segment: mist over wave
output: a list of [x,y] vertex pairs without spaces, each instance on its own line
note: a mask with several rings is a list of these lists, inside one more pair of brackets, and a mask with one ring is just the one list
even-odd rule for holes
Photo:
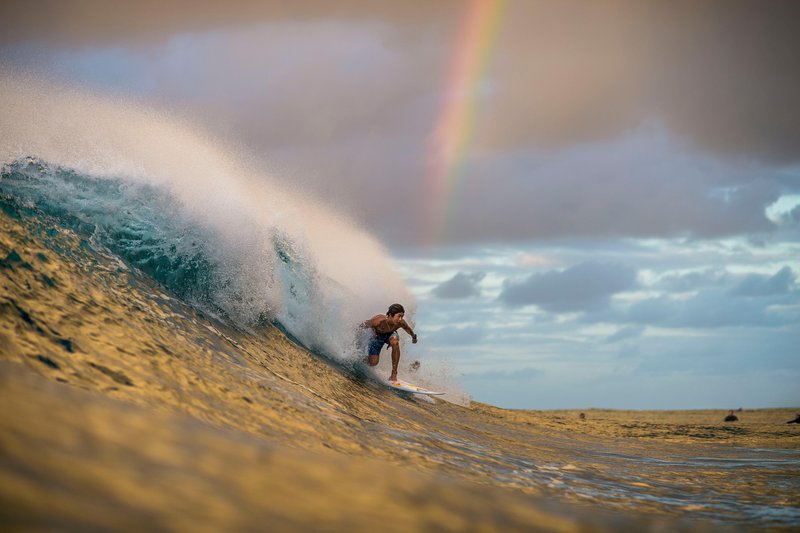
[[397,300],[414,310],[413,297],[394,269],[388,254],[375,239],[333,210],[295,192],[268,175],[254,171],[246,155],[209,137],[205,132],[163,112],[18,75],[0,72],[0,162],[3,166],[0,191],[55,217],[121,256],[191,302],[222,314],[242,328],[266,320],[276,320],[306,346],[338,359],[352,359],[356,356],[353,343],[355,325]]

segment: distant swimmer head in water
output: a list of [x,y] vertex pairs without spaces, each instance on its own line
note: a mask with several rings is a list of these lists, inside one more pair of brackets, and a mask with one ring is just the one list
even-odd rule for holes
[[367,361],[370,366],[378,365],[380,352],[385,344],[391,347],[392,369],[389,381],[397,381],[397,369],[400,357],[399,338],[396,331],[402,328],[412,337],[412,343],[417,343],[417,336],[404,319],[405,309],[400,303],[390,305],[385,315],[377,315],[362,323],[362,328],[372,328],[373,336],[368,346]]
[[735,415],[733,410],[730,410],[729,413],[724,419],[725,422],[729,422],[738,421],[738,417]]

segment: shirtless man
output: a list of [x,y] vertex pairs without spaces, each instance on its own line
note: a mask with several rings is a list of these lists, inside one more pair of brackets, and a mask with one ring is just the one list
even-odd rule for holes
[[376,366],[379,361],[380,352],[386,343],[391,347],[392,369],[389,381],[397,381],[397,370],[400,357],[399,338],[397,330],[401,328],[411,335],[412,343],[417,343],[417,336],[404,319],[404,307],[399,304],[392,304],[385,315],[377,315],[361,324],[362,328],[369,328],[373,329],[374,337],[369,341],[367,362],[371,366]]

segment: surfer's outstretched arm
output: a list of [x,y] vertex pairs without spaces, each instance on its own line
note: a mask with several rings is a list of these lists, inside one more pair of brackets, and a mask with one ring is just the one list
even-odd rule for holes
[[417,336],[404,319],[401,325],[401,327],[412,337],[412,343],[417,343]]

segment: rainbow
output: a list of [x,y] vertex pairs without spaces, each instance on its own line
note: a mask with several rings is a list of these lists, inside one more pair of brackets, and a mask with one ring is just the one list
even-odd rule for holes
[[472,139],[477,112],[478,89],[486,71],[506,0],[471,0],[457,41],[456,52],[447,80],[443,109],[434,129],[430,181],[428,222],[432,242],[437,242],[448,234],[460,192],[460,183]]

